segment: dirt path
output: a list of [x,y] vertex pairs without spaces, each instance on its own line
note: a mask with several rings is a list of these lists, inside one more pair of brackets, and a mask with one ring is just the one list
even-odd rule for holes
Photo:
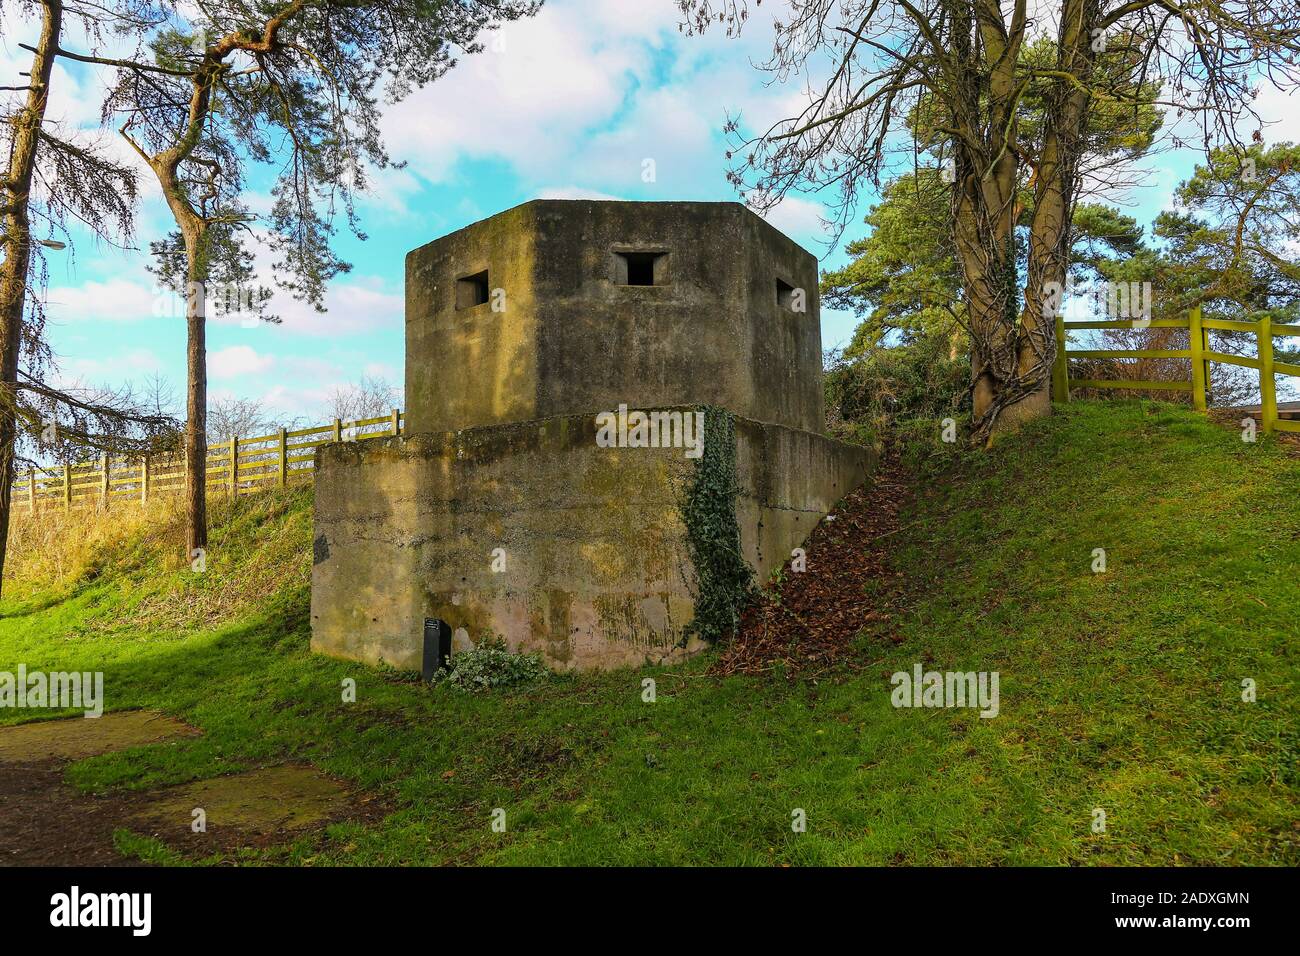
[[49,760],[38,763],[0,762],[0,866],[58,865],[105,866],[139,865],[115,851],[112,835],[131,808],[124,800],[83,795],[63,782],[64,760]]
[[83,794],[64,782],[63,773],[69,761],[97,754],[197,735],[197,730],[153,711],[131,711],[94,718],[75,718],[33,722],[0,729],[0,865],[130,865],[114,848],[112,834],[143,795],[96,796]]

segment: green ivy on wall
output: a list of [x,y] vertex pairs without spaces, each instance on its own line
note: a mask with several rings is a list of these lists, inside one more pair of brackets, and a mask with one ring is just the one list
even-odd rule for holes
[[753,586],[753,571],[743,557],[736,508],[737,494],[735,417],[725,409],[704,405],[703,452],[681,497],[679,507],[686,533],[689,556],[695,572],[697,587],[694,619],[685,632],[713,642],[736,631],[741,613],[751,597]]

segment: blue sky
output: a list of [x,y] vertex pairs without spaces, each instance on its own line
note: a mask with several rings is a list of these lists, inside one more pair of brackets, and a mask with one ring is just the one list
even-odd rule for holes
[[[259,399],[274,419],[322,420],[331,390],[366,375],[383,377],[400,387],[403,367],[402,268],[408,249],[534,197],[664,200],[733,200],[737,197],[724,178],[726,145],[721,129],[729,110],[754,126],[784,115],[801,99],[802,85],[770,86],[752,64],[767,55],[774,3],[764,4],[740,40],[681,37],[671,0],[549,0],[538,18],[510,25],[478,56],[464,59],[453,73],[388,111],[384,122],[390,154],[407,167],[377,174],[359,206],[367,242],[341,235],[339,249],[355,268],[332,284],[324,316],[283,296],[273,304],[284,324],[244,327],[237,319],[209,321],[210,395]],[[80,235],[74,253],[50,252],[49,335],[64,380],[117,384],[160,373],[179,388],[184,384],[184,319],[145,271],[147,245],[172,227],[147,171],[134,252],[99,248]],[[56,74],[51,114],[68,126],[96,127],[102,76],[93,68],[71,67]],[[834,267],[844,261],[842,247],[827,254],[816,196],[790,197],[768,220]],[[1171,188],[1192,167],[1193,153],[1166,153],[1152,161],[1146,186],[1121,200],[1144,222],[1168,202]],[[11,78],[28,65],[17,44],[31,36],[31,28],[6,17],[0,66]],[[851,315],[826,311],[822,317],[824,346],[845,344],[855,325]],[[1262,109],[1288,121],[1290,139],[1300,138],[1286,101],[1264,98]],[[647,184],[640,175],[646,158],[655,161],[656,181]],[[103,139],[125,157],[125,145],[109,130]],[[247,197],[254,210],[268,206],[264,194]]]

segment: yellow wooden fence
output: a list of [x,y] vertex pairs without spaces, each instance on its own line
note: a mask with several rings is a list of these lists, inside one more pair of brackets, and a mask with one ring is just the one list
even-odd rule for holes
[[[208,446],[206,486],[232,497],[269,487],[285,486],[312,473],[316,448],[324,443],[401,435],[404,415],[396,408],[388,416],[352,421],[335,420],[329,424],[294,430],[279,429],[276,433],[246,438],[238,437]],[[186,465],[183,455],[126,459],[101,458],[94,463],[31,469],[14,481],[11,499],[15,513],[31,514],[47,507],[109,506],[116,501],[136,500],[144,503],[154,496],[180,493],[186,486]]]
[[[1280,336],[1300,336],[1300,326],[1271,323],[1267,318],[1254,322],[1203,319],[1201,309],[1197,305],[1186,319],[1066,321],[1059,315],[1055,318],[1058,349],[1052,376],[1053,399],[1068,402],[1070,388],[1167,390],[1190,392],[1194,408],[1205,411],[1211,378],[1211,363],[1225,363],[1258,370],[1261,398],[1261,431],[1300,432],[1300,421],[1278,419],[1275,380],[1277,374],[1300,377],[1300,365],[1274,361],[1273,338]],[[1070,357],[1081,358],[1190,358],[1191,376],[1188,381],[1141,381],[1073,379],[1067,374]],[[1180,350],[1141,349],[1135,350],[1072,350],[1066,348],[1068,330],[1176,328],[1189,330],[1189,348]],[[1210,349],[1207,333],[1212,330],[1254,333],[1257,346],[1257,357],[1231,355]]]

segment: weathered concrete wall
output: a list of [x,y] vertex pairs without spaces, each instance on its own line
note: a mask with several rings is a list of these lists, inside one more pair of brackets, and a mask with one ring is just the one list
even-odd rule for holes
[[[738,203],[539,201],[526,203],[414,250],[407,257],[407,411],[409,432],[416,433],[615,409],[622,402],[639,409],[695,403],[722,406],[744,417],[822,433],[824,419],[817,264],[814,257]],[[456,279],[487,269],[491,288],[503,290],[504,312],[493,311],[492,303],[466,308],[456,307]],[[619,252],[662,253],[654,286],[619,285]],[[777,280],[803,291],[805,312],[796,312],[778,302]]]
[[[515,649],[539,652],[557,669],[617,667],[676,659],[700,649],[698,640],[682,641],[694,612],[694,580],[680,507],[698,460],[686,458],[682,448],[603,448],[596,443],[596,417],[583,415],[409,437],[327,445],[318,449],[312,601],[313,649],[330,655],[418,670],[425,617],[440,617],[474,641],[498,633]],[[761,577],[782,564],[839,497],[863,481],[873,464],[869,451],[801,431],[739,419],[736,424],[737,516],[744,554]]]
[[[693,567],[682,501],[695,476],[734,464],[738,495],[697,492],[688,513],[735,517],[743,554],[762,579],[782,564],[838,499],[865,480],[875,462],[866,450],[824,439],[817,260],[748,210],[735,203],[530,201],[419,248],[407,255],[406,436],[332,445],[317,450],[312,648],[327,654],[414,669],[421,665],[424,619],[440,617],[464,633],[454,649],[498,633],[516,650],[537,651],[557,668],[613,667],[674,659],[700,648],[690,633],[701,570]],[[735,416],[734,446],[708,466],[677,448],[605,448],[596,444],[597,414],[622,406],[637,410],[709,405]],[[735,551],[723,541],[701,560],[725,583]],[[655,256],[652,284],[627,284],[637,254]]]
[[[535,396],[538,385],[535,284],[536,242],[535,211],[526,203],[413,250],[407,254],[405,292],[406,352],[405,374],[406,430],[410,433],[445,431],[472,425],[537,419]],[[490,288],[506,289],[505,312],[494,312],[492,301],[469,307],[457,307],[457,279],[488,270]]]
[[743,553],[761,582],[791,558],[791,550],[802,544],[816,526],[846,494],[868,481],[878,462],[877,455],[869,449],[798,430],[740,419],[736,421],[736,471],[740,494],[736,503]]
[[[782,425],[820,435],[825,432],[825,423],[818,264],[815,257],[745,207],[738,205],[744,225],[743,247],[746,263],[746,296],[749,337],[746,359],[749,369],[748,380],[756,393],[748,409],[724,405],[743,418]],[[776,279],[804,293],[804,312],[795,312],[777,302]]]
[[[313,648],[332,655],[419,669],[424,618],[438,616],[476,640],[500,633],[514,649],[539,652],[560,669],[631,665],[671,658],[692,613],[687,560],[674,490],[692,466],[679,449],[613,449],[596,446],[594,416],[578,416],[405,438],[327,445],[317,453],[315,552],[312,595]],[[504,552],[504,571],[494,571],[494,551]]]

